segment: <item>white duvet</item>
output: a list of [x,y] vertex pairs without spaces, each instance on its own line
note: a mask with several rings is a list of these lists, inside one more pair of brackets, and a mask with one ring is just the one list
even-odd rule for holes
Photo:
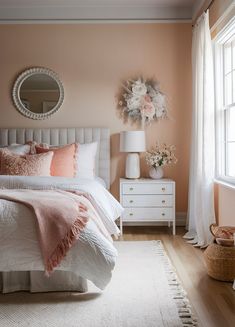
[[[23,271],[44,270],[40,249],[38,243],[34,215],[32,211],[22,204],[8,201],[0,199],[0,271]],[[117,252],[113,244],[104,237],[93,222],[89,221],[81,234],[79,239],[66,256],[57,269],[67,271],[72,271],[84,278],[90,280],[98,287],[102,289],[107,285],[110,280],[117,256]],[[18,189],[22,188],[33,189],[48,189],[57,188],[67,190],[80,190],[89,193],[95,201],[96,208],[106,228],[110,234],[118,234],[119,232],[115,222],[123,210],[121,206],[105,188],[97,181],[74,178],[48,177],[0,176],[0,188]]]

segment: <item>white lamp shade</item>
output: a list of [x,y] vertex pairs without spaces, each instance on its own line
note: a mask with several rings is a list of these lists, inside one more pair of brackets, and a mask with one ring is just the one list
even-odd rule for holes
[[143,152],[146,150],[145,137],[145,132],[143,131],[124,131],[120,133],[120,151],[123,152]]

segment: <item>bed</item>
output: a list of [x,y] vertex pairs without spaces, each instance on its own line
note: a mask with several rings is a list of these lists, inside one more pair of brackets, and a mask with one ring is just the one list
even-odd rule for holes
[[[94,225],[92,221],[89,221],[77,242],[70,250],[61,263],[49,278],[45,276],[44,269],[31,212],[28,208],[21,204],[0,199],[0,288],[3,293],[23,290],[34,292],[59,291],[87,291],[87,280],[92,281],[99,289],[104,289],[109,282],[111,278],[117,255],[117,251],[111,242],[108,242]],[[110,149],[109,128],[63,128],[29,129],[0,129],[0,146],[5,147],[13,143],[23,144],[29,141],[35,141],[39,143],[47,143],[54,146],[61,146],[77,142],[83,144],[98,141],[98,149],[95,161],[96,178],[91,180],[83,178],[77,178],[22,176],[0,176],[0,187],[6,189],[27,189],[40,190],[44,189],[75,190],[88,193],[94,201],[97,211],[110,235],[118,235],[119,231],[115,223],[122,211],[122,207],[112,196],[108,191],[110,184]]]

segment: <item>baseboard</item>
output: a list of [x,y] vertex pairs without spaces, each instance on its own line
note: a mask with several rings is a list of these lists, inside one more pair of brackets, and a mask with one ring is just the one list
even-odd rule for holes
[[[123,225],[128,226],[167,226],[168,224],[168,222],[124,222]],[[186,226],[186,222],[187,214],[186,212],[176,212],[176,226],[181,226],[185,227]]]
[[176,226],[186,226],[187,216],[187,212],[176,212]]

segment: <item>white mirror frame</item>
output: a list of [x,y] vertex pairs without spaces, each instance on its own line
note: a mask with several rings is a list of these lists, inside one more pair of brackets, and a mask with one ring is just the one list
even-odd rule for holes
[[[47,119],[48,118],[60,109],[64,99],[64,89],[62,83],[55,72],[49,69],[40,67],[34,67],[36,68],[31,68],[26,70],[19,75],[14,84],[12,94],[14,103],[18,111],[23,115],[28,118],[39,120]],[[36,73],[38,73],[47,75],[51,77],[57,82],[59,88],[60,96],[59,94],[59,99],[57,103],[53,109],[48,112],[44,113],[36,113],[32,112],[25,107],[20,98],[20,89],[23,82],[29,77],[35,74]]]

